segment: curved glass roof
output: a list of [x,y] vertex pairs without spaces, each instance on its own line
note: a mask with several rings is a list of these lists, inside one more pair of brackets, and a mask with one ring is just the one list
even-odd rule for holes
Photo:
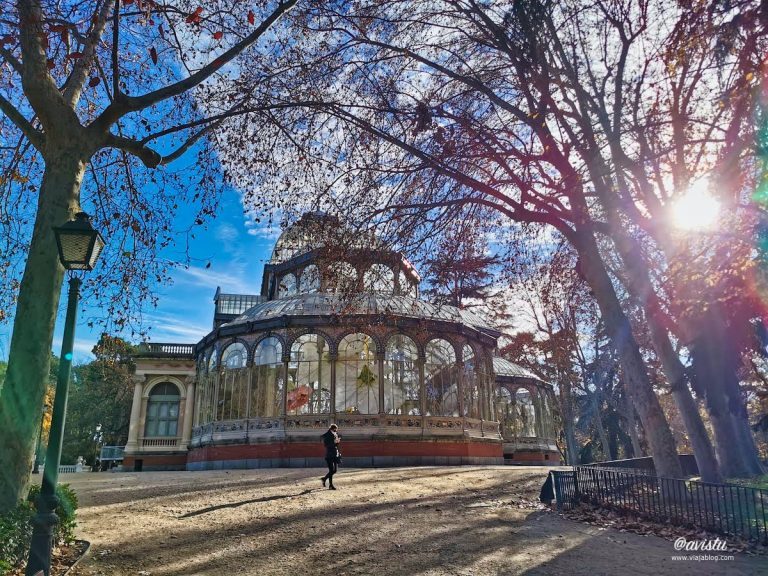
[[233,325],[285,316],[300,316],[342,314],[393,315],[404,317],[459,323],[483,330],[497,332],[488,322],[475,313],[447,305],[436,305],[404,295],[372,294],[362,294],[350,297],[332,293],[309,293],[260,303],[251,308],[228,324]]
[[493,357],[493,366],[494,372],[497,376],[501,376],[533,379],[541,381],[541,379],[530,371],[504,358],[498,357]]
[[376,248],[380,244],[374,235],[369,232],[354,230],[344,224],[336,217],[320,212],[311,212],[305,214],[295,223],[284,230],[275,244],[270,261],[271,264],[279,264],[318,248],[331,247],[337,247],[342,257],[345,250],[361,248]]

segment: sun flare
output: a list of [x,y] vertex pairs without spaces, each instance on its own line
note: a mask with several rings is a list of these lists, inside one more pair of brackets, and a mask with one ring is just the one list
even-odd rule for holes
[[716,226],[719,219],[720,203],[711,193],[709,179],[703,178],[693,184],[688,191],[675,201],[672,206],[672,219],[674,226],[682,230],[697,231],[711,230]]

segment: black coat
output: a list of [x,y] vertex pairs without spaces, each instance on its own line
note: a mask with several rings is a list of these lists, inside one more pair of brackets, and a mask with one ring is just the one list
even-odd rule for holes
[[326,451],[325,458],[336,458],[338,455],[338,451],[337,447],[338,437],[337,433],[329,429],[329,430],[322,435],[323,443]]

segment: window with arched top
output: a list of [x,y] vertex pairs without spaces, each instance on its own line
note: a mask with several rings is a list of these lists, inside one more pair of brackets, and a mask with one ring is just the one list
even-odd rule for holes
[[277,298],[281,298],[296,295],[297,291],[297,283],[296,276],[291,273],[287,273],[279,279],[277,291]]
[[515,429],[515,411],[516,407],[512,393],[505,387],[501,386],[497,386],[494,392],[494,419],[500,424],[500,432],[504,440],[510,441],[514,440],[516,436]]
[[347,293],[356,291],[358,277],[357,272],[354,266],[348,262],[342,261],[331,263],[327,269],[327,291]]
[[388,341],[385,348],[384,375],[384,409],[387,414],[421,415],[420,396],[420,387],[418,367],[418,350],[414,341],[407,336],[398,334],[391,337]]
[[398,284],[399,294],[409,296],[417,299],[418,293],[417,284],[403,271],[401,270],[398,276]]
[[248,376],[246,367],[248,352],[244,344],[236,342],[226,347],[222,353],[221,369],[217,399],[216,420],[230,420],[243,418],[247,417],[247,386]]
[[425,349],[425,389],[426,409],[425,416],[458,416],[458,370],[455,353],[452,345],[444,339],[434,339],[429,342]]
[[516,430],[519,437],[537,437],[536,429],[537,425],[536,409],[533,396],[530,391],[525,388],[520,388],[515,392],[516,413],[517,423]]
[[470,345],[465,345],[462,350],[463,360],[463,402],[464,416],[477,419],[482,418],[481,403],[481,371],[475,356],[474,350]]
[[309,293],[318,292],[320,289],[320,275],[318,267],[311,263],[310,265],[306,266],[301,273],[299,281],[299,293]]
[[339,345],[336,373],[336,393],[335,406],[337,411],[341,412],[367,414],[377,414],[379,410],[379,380],[376,362],[376,344],[370,336],[362,333],[354,333],[343,338]]
[[214,347],[210,352],[207,358],[205,370],[198,374],[198,381],[196,395],[199,400],[196,406],[196,416],[195,421],[197,425],[207,424],[213,421],[214,417],[217,398],[217,385],[219,381],[217,354]]
[[393,294],[395,291],[395,278],[394,273],[390,267],[384,264],[374,264],[365,271],[363,278],[364,290],[368,292],[387,294]]
[[170,382],[166,382],[153,386],[148,398],[144,437],[177,437],[179,410],[179,404],[180,396],[178,388]]
[[255,350],[254,357],[253,376],[251,386],[251,403],[249,415],[253,417],[274,417],[282,415],[283,375],[283,368],[282,357],[283,349],[281,341],[275,337],[267,337],[259,342]]
[[288,374],[286,402],[286,414],[291,415],[316,414],[325,414],[330,413],[330,378],[331,368],[329,350],[329,345],[323,337],[317,334],[307,334],[298,337],[291,347]]

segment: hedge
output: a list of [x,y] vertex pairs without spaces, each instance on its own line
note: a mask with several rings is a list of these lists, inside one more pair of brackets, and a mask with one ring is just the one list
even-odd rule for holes
[[[6,515],[0,515],[0,576],[4,575],[9,570],[23,565],[27,558],[29,550],[33,526],[32,522],[36,512],[34,502],[40,491],[40,486],[34,485],[30,488],[27,499],[19,502],[16,508]],[[71,543],[74,539],[74,532],[76,525],[75,515],[78,504],[77,496],[68,485],[57,485],[57,494],[59,501],[56,511],[59,521],[54,530],[54,544]]]

